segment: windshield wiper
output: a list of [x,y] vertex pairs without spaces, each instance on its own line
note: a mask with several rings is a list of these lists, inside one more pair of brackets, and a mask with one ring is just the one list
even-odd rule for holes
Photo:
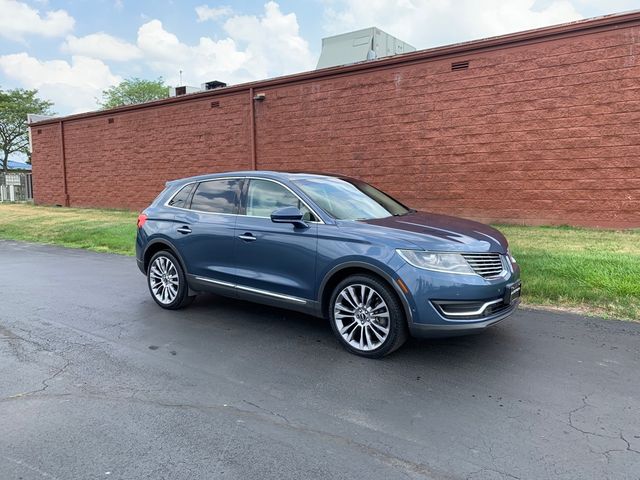
[[397,213],[392,215],[395,216],[404,216],[412,213],[416,213],[418,211],[414,209],[408,209],[407,212],[403,213]]

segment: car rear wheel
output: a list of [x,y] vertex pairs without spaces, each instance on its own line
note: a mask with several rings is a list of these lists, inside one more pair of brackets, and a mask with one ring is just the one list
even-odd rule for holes
[[150,293],[155,302],[163,308],[168,309],[179,309],[189,304],[195,297],[189,295],[189,290],[184,272],[179,262],[174,255],[167,251],[163,250],[155,254],[151,259],[148,266],[147,275],[147,279]]
[[407,340],[407,326],[402,306],[395,293],[382,281],[372,276],[366,275],[353,275],[340,282],[335,289],[332,296],[330,306],[330,317],[332,329],[345,348],[353,353],[370,358],[380,358],[392,352],[398,348]]

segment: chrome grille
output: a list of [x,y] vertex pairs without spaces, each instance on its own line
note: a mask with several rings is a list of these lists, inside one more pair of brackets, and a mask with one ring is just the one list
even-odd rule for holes
[[505,268],[503,262],[502,256],[498,253],[465,253],[463,256],[474,271],[479,275],[485,278],[495,277],[501,275]]

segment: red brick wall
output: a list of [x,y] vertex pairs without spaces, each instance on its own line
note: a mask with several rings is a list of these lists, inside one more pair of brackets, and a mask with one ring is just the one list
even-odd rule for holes
[[34,194],[36,203],[55,204],[64,205],[65,203],[63,172],[62,163],[60,160],[60,153],[61,149],[60,142],[61,137],[59,124],[51,124],[35,128],[32,133],[33,141],[32,176]]
[[[257,165],[259,169],[327,171],[346,174],[368,180],[413,207],[487,221],[535,224],[565,224],[610,227],[640,227],[640,58],[640,27],[630,27],[487,51],[459,57],[392,66],[388,68],[257,89],[267,95],[264,101],[255,103]],[[212,97],[112,115],[114,124],[107,124],[108,115],[65,122],[67,178],[71,206],[143,208],[169,179],[208,172],[251,168],[249,91],[236,94],[215,97],[221,107],[211,108]],[[44,162],[59,171],[59,146],[43,128],[43,135],[34,135],[34,187],[37,203],[60,203],[60,174],[42,178]],[[469,70],[451,72],[451,61],[470,60]]]
[[[250,168],[249,106],[246,95],[235,94],[219,98],[220,107],[211,107],[211,100],[176,103],[166,107],[64,122],[66,171],[70,206],[140,209],[148,205],[163,188],[167,180],[206,173]],[[61,171],[61,157],[58,143],[53,142],[43,133],[33,135],[33,151],[34,195],[36,204],[64,204],[62,175],[48,176],[48,170]]]

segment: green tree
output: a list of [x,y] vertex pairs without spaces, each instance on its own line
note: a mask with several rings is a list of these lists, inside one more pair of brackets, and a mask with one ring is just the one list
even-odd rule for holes
[[119,84],[111,87],[103,91],[102,96],[102,101],[97,102],[105,109],[126,105],[142,103],[169,97],[169,88],[164,82],[162,76],[155,80],[147,80],[133,77],[135,78],[126,79]]
[[30,156],[29,148],[27,114],[52,115],[52,102],[38,98],[36,90],[15,89],[4,91],[0,88],[0,152],[3,172],[7,174],[9,156],[16,153],[22,153]]

